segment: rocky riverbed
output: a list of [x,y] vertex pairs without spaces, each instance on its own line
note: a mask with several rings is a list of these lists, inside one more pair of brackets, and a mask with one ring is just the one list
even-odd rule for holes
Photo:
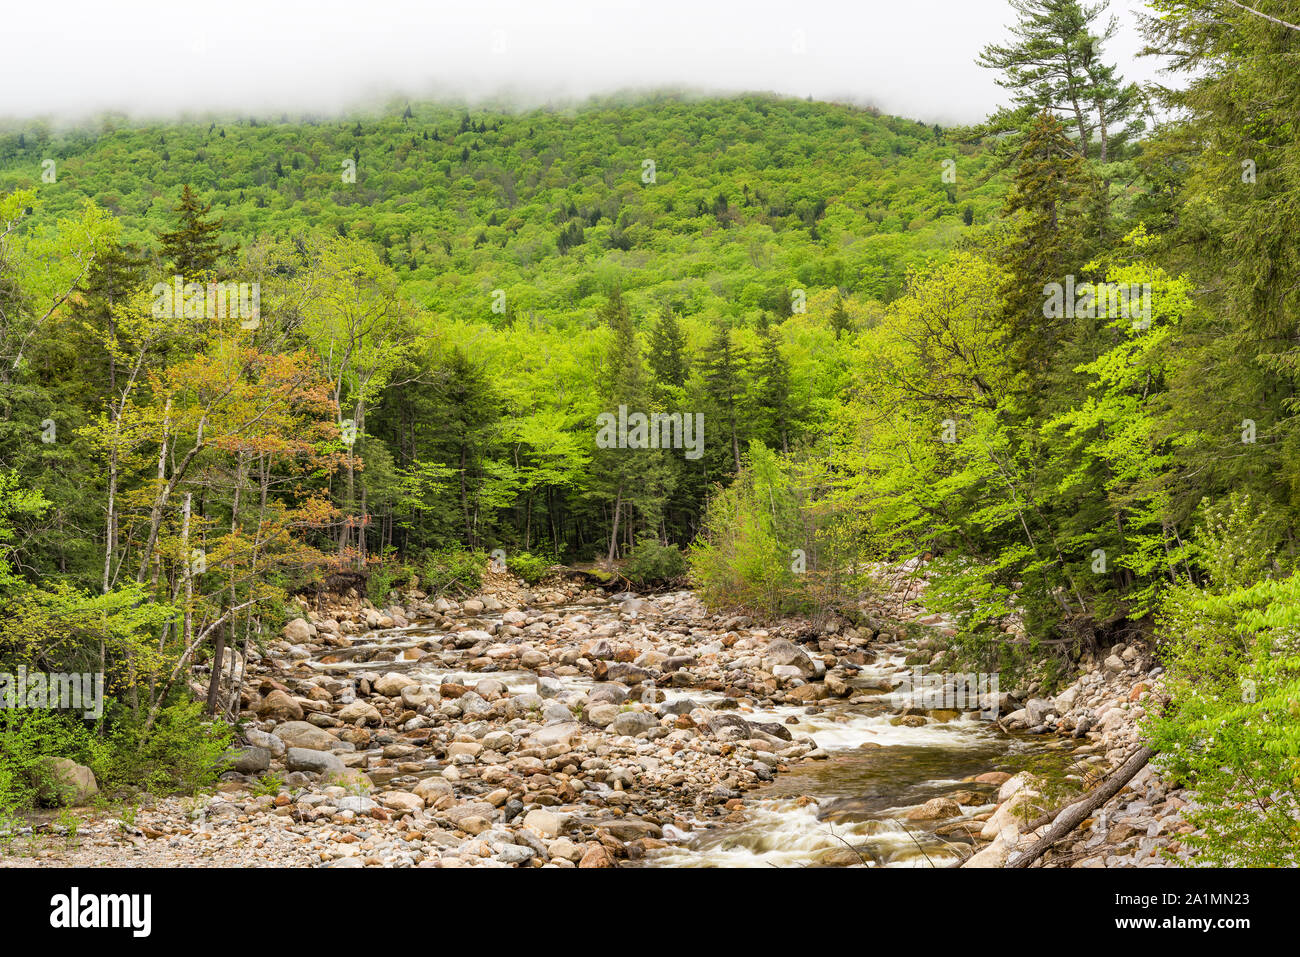
[[[1148,655],[1120,646],[1054,699],[1002,694],[961,708],[925,708],[895,690],[904,676],[939,652],[951,626],[921,607],[925,582],[907,579],[851,617],[761,627],[745,617],[709,615],[692,593],[608,596],[560,578],[533,588],[490,574],[483,595],[457,602],[408,593],[387,608],[375,608],[353,592],[310,605],[243,668],[241,745],[215,793],[195,799],[146,799],[136,815],[87,812],[73,842],[34,834],[2,863],[86,866],[538,866],[579,867],[786,864],[853,866],[998,866],[1035,836],[1019,832],[1056,798],[1039,757],[1079,785],[1121,761],[1136,734],[1134,720],[1159,696]],[[1179,808],[1188,800],[1147,772],[1056,856],[1075,866],[1160,864],[1162,848],[1178,852]],[[984,704],[1005,715],[997,723],[977,713]]]

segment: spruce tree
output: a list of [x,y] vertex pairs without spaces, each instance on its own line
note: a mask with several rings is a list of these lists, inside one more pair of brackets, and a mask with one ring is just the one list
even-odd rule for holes
[[661,387],[683,388],[689,372],[685,350],[685,336],[675,315],[669,306],[665,305],[661,310],[659,317],[651,333],[648,361],[656,383]]
[[757,373],[757,403],[764,417],[765,441],[785,452],[789,452],[789,441],[793,423],[793,407],[790,396],[790,382],[789,365],[780,350],[780,339],[777,330],[766,324],[761,331],[761,342]]
[[212,209],[211,203],[205,206],[187,183],[183,188],[179,204],[175,208],[179,221],[177,228],[160,236],[162,257],[176,273],[190,281],[198,281],[214,276],[222,258],[236,251],[237,247],[223,247],[219,237],[223,223],[222,219],[206,220]]
[[730,327],[720,323],[708,348],[703,371],[706,393],[715,412],[722,422],[730,445],[736,471],[741,469],[740,447],[745,390],[743,377],[745,364],[744,358],[734,344]]
[[1005,208],[1015,224],[1014,232],[1000,254],[1009,278],[1004,293],[1007,308],[1006,345],[1015,367],[1032,377],[1045,372],[1051,365],[1068,320],[1044,306],[1050,284],[1061,284],[1062,293],[1077,264],[1083,263],[1084,201],[1087,168],[1060,121],[1044,110],[1028,130]]
[[837,340],[845,333],[853,330],[853,324],[841,297],[838,294],[830,315],[830,324]]

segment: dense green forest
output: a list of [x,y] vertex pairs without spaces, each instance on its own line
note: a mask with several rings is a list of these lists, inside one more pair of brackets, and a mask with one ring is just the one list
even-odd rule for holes
[[[942,129],[846,106],[769,97],[651,96],[529,111],[415,102],[348,118],[235,116],[149,125],[107,116],[93,129],[24,122],[0,130],[0,581],[0,653],[8,663],[105,665],[114,683],[116,727],[147,743],[165,717],[197,727],[176,679],[191,664],[277,626],[287,590],[342,568],[371,567],[374,598],[412,569],[434,584],[464,549],[568,561],[621,558],[671,570],[664,551],[687,548],[696,585],[710,602],[773,615],[822,607],[875,561],[934,555],[931,606],[958,616],[954,661],[1059,678],[1078,654],[1138,633],[1158,640],[1176,702],[1149,730],[1173,765],[1225,809],[1212,827],[1269,858],[1270,834],[1294,834],[1300,749],[1295,548],[1299,529],[1300,143],[1300,2],[1266,3],[1268,14],[1205,0],[1151,0],[1141,28],[1175,68],[1169,87],[1135,88],[1106,57],[1107,15],[1071,0],[1022,0],[1012,41],[979,54],[1008,89],[1008,105],[977,127]],[[597,417],[620,409],[703,415],[703,452],[600,447]],[[213,315],[210,282],[258,285],[255,314]],[[1242,797],[1273,795],[1257,814]]]
[[[720,101],[661,97],[625,103],[593,102],[568,111],[498,112],[418,104],[355,120],[238,119],[142,128],[107,120],[98,134],[27,127],[0,135],[0,190],[24,192],[24,229],[33,236],[64,218],[79,219],[87,199],[111,217],[117,271],[80,278],[83,288],[106,299],[105,283],[148,287],[180,268],[159,242],[176,225],[181,189],[190,186],[216,230],[204,267],[217,279],[260,283],[267,319],[310,347],[292,298],[307,291],[297,270],[321,256],[366,263],[364,281],[392,300],[391,322],[358,345],[375,351],[365,371],[322,369],[361,430],[367,554],[395,544],[405,553],[443,544],[503,545],[589,559],[608,536],[612,503],[591,460],[593,419],[607,404],[596,384],[609,326],[604,312],[615,289],[643,340],[653,337],[656,401],[705,414],[711,431],[726,424],[728,442],[709,442],[705,459],[678,465],[653,494],[666,510],[636,498],[622,529],[629,541],[645,527],[683,545],[694,535],[706,487],[735,471],[733,449],[756,437],[785,448],[826,417],[842,387],[848,343],[840,334],[876,321],[883,303],[899,295],[906,269],[951,248],[997,213],[999,187],[988,151],[949,143],[940,129],[844,107],[759,97]],[[67,526],[49,531],[61,551],[85,537]],[[60,426],[69,438],[85,421],[69,407]]]

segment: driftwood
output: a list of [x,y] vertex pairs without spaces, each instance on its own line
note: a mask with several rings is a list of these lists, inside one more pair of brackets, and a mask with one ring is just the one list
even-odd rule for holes
[[1004,867],[1010,868],[1026,868],[1081,823],[1097,808],[1104,804],[1124,787],[1148,762],[1155,753],[1150,747],[1142,746],[1132,755],[1086,798],[1069,806],[1059,814],[1042,838],[1022,853],[1014,855]]

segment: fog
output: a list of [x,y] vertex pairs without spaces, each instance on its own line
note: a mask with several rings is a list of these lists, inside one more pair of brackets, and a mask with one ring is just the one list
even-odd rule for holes
[[[1006,0],[890,0],[720,3],[581,0],[459,2],[240,0],[213,3],[188,0],[70,0],[59,4],[21,4],[6,10],[6,50],[0,65],[0,116],[80,119],[108,110],[153,117],[212,112],[342,112],[394,97],[505,101],[525,106],[619,91],[668,88],[716,92],[762,91],[862,104],[934,123],[970,122],[1006,100],[991,74],[973,63],[983,44],[1003,38],[1012,11]],[[1107,51],[1128,79],[1152,79],[1156,64],[1133,59],[1141,44],[1132,10],[1142,8],[1141,0],[1111,0],[1122,29]]]

